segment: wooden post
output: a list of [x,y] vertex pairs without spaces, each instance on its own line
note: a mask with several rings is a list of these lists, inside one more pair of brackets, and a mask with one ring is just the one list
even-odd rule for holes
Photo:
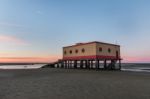
[[100,69],[100,60],[98,58],[98,69]]
[[63,62],[63,65],[64,63],[63,68],[65,68],[65,59]]
[[69,60],[69,70],[71,67],[71,60]]
[[70,59],[70,68],[72,68],[72,61]]
[[80,60],[80,67],[82,70],[83,66],[83,62],[84,61]]
[[113,70],[114,69],[113,64],[114,64],[114,60],[111,60],[111,70]]
[[56,63],[58,64],[58,69],[60,67],[60,63]]
[[68,70],[70,67],[70,59],[68,62]]
[[93,70],[93,60],[91,60],[91,67]]
[[67,60],[67,70],[69,67],[69,60]]
[[96,69],[99,69],[99,61],[100,60],[96,59]]
[[89,59],[88,61],[87,59],[87,69],[90,69]]
[[72,68],[72,60],[70,60],[70,68]]
[[89,59],[88,62],[88,67],[90,70],[91,63]]
[[77,61],[75,59],[74,64],[74,68],[77,68]]
[[67,68],[67,60],[65,60],[65,68]]
[[102,63],[101,59],[100,61],[99,59],[99,69],[103,69],[101,67]]
[[84,60],[84,65],[86,69],[87,67],[87,60]]
[[104,60],[104,68],[106,71],[107,67],[107,62],[108,61]]
[[56,63],[57,67],[55,68],[59,68],[59,63]]
[[58,66],[59,69],[61,64],[61,63],[59,61]]
[[65,59],[64,61],[64,67],[62,68],[65,68],[66,64]]
[[115,64],[116,64],[116,60],[111,60],[111,66],[112,64],[111,69],[112,70],[116,69]]
[[64,61],[61,61],[61,67],[62,69],[64,65]]
[[68,68],[68,59],[66,62],[66,68]]
[[98,69],[98,61],[99,60],[95,59],[95,69]]
[[86,68],[86,60],[83,60],[83,68]]
[[63,61],[63,68],[65,68],[65,61]]
[[84,67],[83,68],[84,64],[84,60],[82,60],[81,65],[82,70]]
[[119,70],[121,70],[121,60],[119,58]]
[[88,66],[88,60],[85,60],[85,67],[87,70]]
[[86,62],[87,61],[83,60],[83,68],[85,68]]
[[91,66],[90,60],[88,60],[88,69],[90,69],[90,64]]

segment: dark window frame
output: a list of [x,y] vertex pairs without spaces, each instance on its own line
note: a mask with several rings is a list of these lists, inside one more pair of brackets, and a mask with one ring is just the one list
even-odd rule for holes
[[102,47],[99,47],[99,52],[102,52],[103,51]]
[[71,53],[69,54],[72,54],[72,50],[68,51]]
[[78,49],[76,49],[75,51],[76,55],[78,53]]
[[120,57],[119,56],[119,52],[120,51],[116,50],[116,58]]
[[83,53],[85,53],[85,49],[83,47],[81,51]]
[[108,47],[108,52],[111,53],[111,49],[109,48]]

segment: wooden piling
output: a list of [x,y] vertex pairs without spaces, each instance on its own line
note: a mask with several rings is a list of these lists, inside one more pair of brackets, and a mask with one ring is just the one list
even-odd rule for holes
[[107,60],[104,60],[104,68],[106,71],[107,67]]

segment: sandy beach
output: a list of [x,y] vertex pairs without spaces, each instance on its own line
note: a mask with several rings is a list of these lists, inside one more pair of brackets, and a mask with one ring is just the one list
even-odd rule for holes
[[0,70],[0,99],[150,99],[150,73],[140,73],[132,72],[112,71],[107,71],[85,70],[63,69],[53,68],[55,69],[49,68],[45,69],[21,70]]

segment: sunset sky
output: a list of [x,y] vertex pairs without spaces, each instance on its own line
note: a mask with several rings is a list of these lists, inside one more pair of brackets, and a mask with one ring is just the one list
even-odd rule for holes
[[80,42],[101,41],[111,43],[116,43],[121,45],[121,54],[124,62],[150,62],[150,0],[0,0],[0,62],[49,62],[57,60],[62,58],[62,47],[68,45]]

